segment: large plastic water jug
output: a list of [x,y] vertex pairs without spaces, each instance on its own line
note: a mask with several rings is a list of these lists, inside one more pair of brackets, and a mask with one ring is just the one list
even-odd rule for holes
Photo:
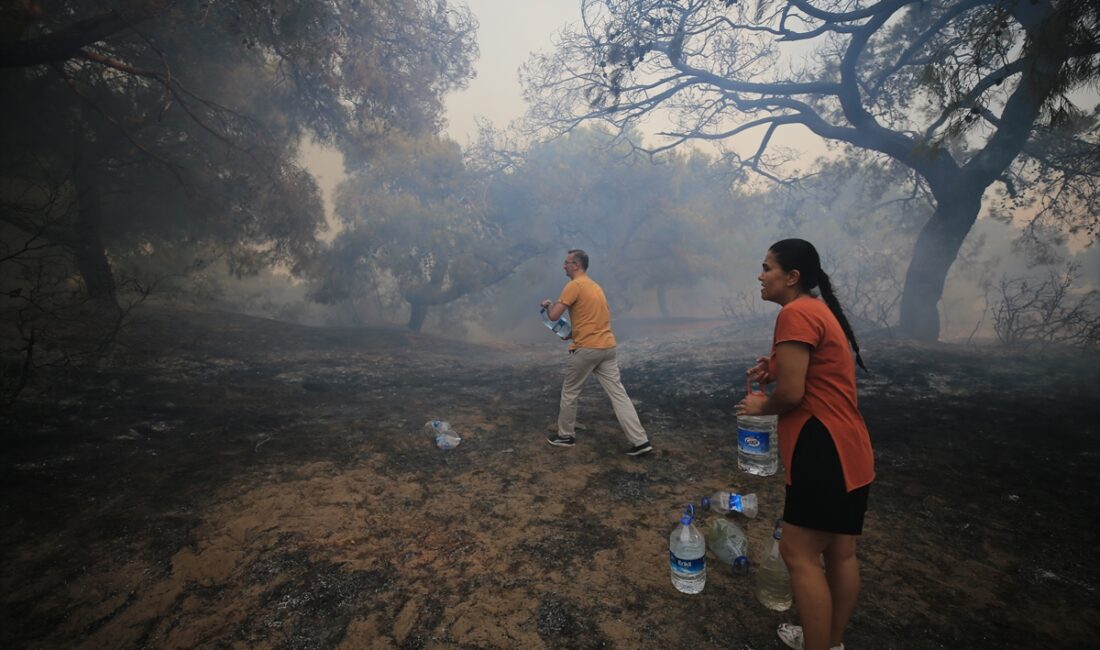
[[556,321],[551,321],[548,315],[548,310],[544,307],[540,309],[542,319],[547,328],[563,340],[569,339],[571,334],[571,324],[568,317],[568,312],[564,312]]

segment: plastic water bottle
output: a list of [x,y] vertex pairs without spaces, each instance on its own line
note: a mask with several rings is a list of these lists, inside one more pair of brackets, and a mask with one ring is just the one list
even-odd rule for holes
[[[737,419],[737,448],[738,468],[748,473],[761,476],[770,476],[775,474],[778,468],[777,415],[755,416],[739,415]],[[764,395],[763,391],[752,392],[751,379],[748,383],[748,391],[750,395]]]
[[550,330],[563,340],[569,339],[571,332],[571,323],[567,315],[568,312],[564,312],[556,321],[551,321],[548,315],[548,310],[544,307],[539,310],[543,321],[546,326]]
[[745,533],[734,521],[721,517],[710,519],[707,530],[704,536],[708,547],[718,560],[733,567],[734,574],[746,575],[749,569],[748,548],[748,542]]
[[776,611],[784,611],[790,608],[792,604],[792,595],[788,571],[779,551],[779,544],[782,532],[782,520],[778,519],[773,534],[773,540],[767,554],[759,566],[755,575],[754,594],[758,601],[766,607]]
[[702,592],[706,579],[705,539],[694,525],[694,507],[689,504],[677,527],[672,532],[669,539],[671,580],[674,587],[682,593],[693,594]]
[[427,421],[424,428],[426,432],[434,437],[437,447],[444,450],[452,449],[458,446],[461,442],[461,438],[451,427],[450,422],[435,419]]
[[701,497],[701,505],[706,509],[712,509],[721,514],[726,514],[732,511],[741,513],[749,518],[755,518],[758,513],[758,503],[757,496],[753,493],[742,495],[724,491],[717,491],[713,495]]

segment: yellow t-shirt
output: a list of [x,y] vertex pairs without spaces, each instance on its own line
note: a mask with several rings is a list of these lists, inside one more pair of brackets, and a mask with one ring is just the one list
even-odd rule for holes
[[572,280],[563,287],[559,302],[569,307],[573,341],[570,350],[581,347],[596,349],[607,349],[617,346],[611,327],[611,316],[606,298],[601,288],[596,282],[586,276]]

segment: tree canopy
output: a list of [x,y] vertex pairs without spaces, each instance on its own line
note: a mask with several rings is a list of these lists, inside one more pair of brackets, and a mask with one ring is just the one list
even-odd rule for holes
[[521,233],[507,233],[488,211],[484,195],[484,178],[466,166],[458,144],[433,136],[418,138],[391,138],[389,145],[368,163],[352,170],[349,178],[338,190],[336,213],[344,227],[315,270],[319,281],[314,296],[321,302],[331,303],[352,298],[357,294],[372,294],[382,302],[386,294],[396,292],[409,306],[408,328],[419,332],[431,307],[446,304],[501,281],[538,250],[532,240]]
[[[351,161],[368,159],[377,143],[392,131],[431,132],[440,126],[443,94],[470,78],[476,24],[468,11],[434,0],[308,2],[304,0],[210,2],[145,0],[89,3],[64,0],[6,4],[0,44],[0,84],[6,100],[0,116],[5,122],[0,170],[9,187],[0,216],[11,237],[44,239],[70,253],[90,296],[113,300],[114,286],[110,261],[148,247],[214,245],[242,273],[273,262],[296,268],[316,250],[316,234],[325,224],[316,184],[297,161],[298,143],[307,136],[340,148]],[[42,196],[58,197],[49,210],[39,209]]]
[[1094,107],[1080,105],[1073,92],[1095,87],[1100,71],[1100,5],[1069,0],[687,0],[583,0],[581,24],[563,35],[556,51],[534,58],[525,69],[525,83],[536,102],[531,114],[537,124],[560,134],[587,120],[604,120],[624,134],[656,110],[668,110],[674,125],[661,145],[638,145],[653,152],[694,140],[724,141],[742,134],[760,134],[752,154],[734,157],[740,164],[780,181],[787,178],[771,144],[777,130],[797,126],[858,151],[886,157],[909,170],[919,191],[929,195],[937,208],[918,236],[906,278],[900,318],[902,332],[927,340],[938,337],[937,307],[948,271],[979,212],[986,189],[996,185],[1010,208],[1026,208],[1035,227],[1049,225],[1096,238],[1100,130]]

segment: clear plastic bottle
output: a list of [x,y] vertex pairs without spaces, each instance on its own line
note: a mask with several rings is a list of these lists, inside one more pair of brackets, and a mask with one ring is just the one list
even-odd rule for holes
[[737,416],[738,440],[738,469],[759,476],[770,476],[776,474],[778,466],[777,416]]
[[706,576],[706,544],[703,536],[694,525],[694,508],[689,504],[677,527],[672,532],[669,539],[671,580],[674,587],[682,593],[693,594],[701,592],[705,586]]
[[[738,468],[748,473],[761,476],[770,476],[775,474],[778,469],[777,415],[753,416],[741,415],[737,418],[737,448]],[[749,395],[764,396],[763,390],[753,392],[751,379],[747,386]]]
[[434,419],[427,422],[424,427],[425,431],[434,437],[437,447],[444,450],[452,449],[458,446],[461,442],[461,438],[451,427],[450,422]]
[[571,323],[568,317],[568,312],[564,312],[556,321],[551,321],[548,315],[547,309],[544,307],[539,310],[545,326],[563,340],[569,339],[571,332]]
[[705,496],[701,499],[701,506],[706,509],[712,509],[722,514],[726,514],[732,511],[741,513],[749,518],[755,518],[758,513],[758,503],[757,496],[753,493],[743,495],[724,491],[718,491],[709,497]]
[[710,518],[704,538],[708,547],[718,560],[733,567],[734,574],[747,575],[749,566],[748,551],[748,541],[744,532],[735,522],[723,517]]
[[773,541],[767,553],[755,572],[754,594],[758,601],[766,607],[776,611],[784,611],[790,608],[792,604],[792,595],[788,570],[780,554],[779,545],[782,533],[782,520],[778,519],[773,534]]

